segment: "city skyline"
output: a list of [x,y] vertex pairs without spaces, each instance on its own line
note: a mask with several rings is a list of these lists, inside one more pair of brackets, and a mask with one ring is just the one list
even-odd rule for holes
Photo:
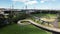
[[51,9],[60,10],[60,0],[0,0],[0,8],[11,8],[12,4],[15,10],[16,9],[26,9],[25,7],[27,6],[27,9],[47,9]]

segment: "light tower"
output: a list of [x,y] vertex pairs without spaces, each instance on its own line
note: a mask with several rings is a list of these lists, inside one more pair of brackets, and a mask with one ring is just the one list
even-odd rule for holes
[[27,4],[25,7],[27,11]]
[[27,0],[25,5],[26,15],[28,13],[27,6],[27,2],[28,2]]
[[10,24],[14,23],[12,22],[13,20],[12,19],[13,15],[13,11],[14,7],[13,3],[11,3],[10,8],[9,19]]

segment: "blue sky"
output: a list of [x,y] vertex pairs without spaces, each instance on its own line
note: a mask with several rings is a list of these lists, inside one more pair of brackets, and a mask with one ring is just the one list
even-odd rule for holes
[[25,8],[27,4],[27,8],[30,9],[55,9],[60,10],[60,0],[0,0],[0,8],[10,8],[12,5],[13,3],[14,8],[17,9],[25,9]]

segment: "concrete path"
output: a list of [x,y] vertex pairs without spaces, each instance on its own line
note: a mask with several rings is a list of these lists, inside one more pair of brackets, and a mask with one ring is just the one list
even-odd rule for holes
[[[29,25],[30,23],[21,23],[22,21],[25,21],[25,20],[19,20],[17,23],[17,24],[19,24],[19,25]],[[26,20],[27,21],[27,20]]]
[[[35,26],[41,29],[51,32],[55,33],[59,33],[60,34],[60,29],[56,28],[53,28],[42,25],[34,22],[35,21],[29,20],[20,20],[23,21],[30,21],[28,22]],[[19,25],[19,22],[18,23]],[[20,24],[21,24],[21,23],[20,22]]]

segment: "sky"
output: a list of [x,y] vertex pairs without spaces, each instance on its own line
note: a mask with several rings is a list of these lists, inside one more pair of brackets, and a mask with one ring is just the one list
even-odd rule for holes
[[49,9],[60,10],[60,0],[0,0],[0,8],[11,8],[13,6],[14,9],[26,9],[26,5],[27,7],[27,9]]

